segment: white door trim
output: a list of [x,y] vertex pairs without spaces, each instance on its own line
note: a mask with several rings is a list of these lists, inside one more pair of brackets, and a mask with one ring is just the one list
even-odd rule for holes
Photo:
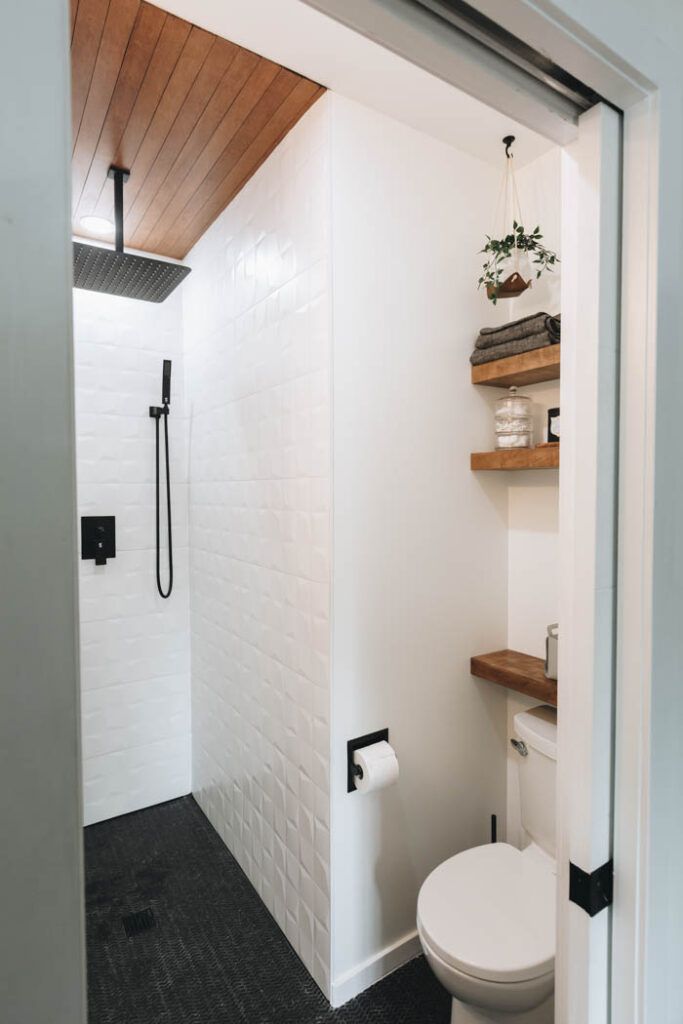
[[560,405],[562,410],[562,454],[560,470],[560,602],[557,855],[558,865],[558,943],[556,959],[556,1021],[560,1024],[604,1024],[609,1019],[610,911],[603,910],[593,917],[569,900],[569,863],[590,874],[610,860],[612,854],[614,645],[616,616],[616,540],[619,365],[619,303],[621,191],[621,116],[608,106],[598,105],[580,117],[578,139],[563,152],[562,197],[563,201],[562,284],[563,349]]
[[614,836],[615,882],[612,945],[612,1021],[639,1024],[645,1019],[644,999],[647,848],[649,808],[650,708],[652,649],[652,605],[654,514],[655,395],[658,169],[658,101],[655,94],[626,111],[624,122],[624,172],[621,361],[620,473],[618,563],[618,612],[615,735],[615,781]]

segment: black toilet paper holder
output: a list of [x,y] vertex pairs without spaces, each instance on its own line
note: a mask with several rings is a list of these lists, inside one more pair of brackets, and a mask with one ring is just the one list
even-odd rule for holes
[[355,782],[355,778],[363,778],[363,773],[362,768],[354,763],[353,756],[356,750],[384,740],[388,742],[389,738],[389,731],[387,727],[381,730],[347,741],[347,793],[352,793],[356,791]]

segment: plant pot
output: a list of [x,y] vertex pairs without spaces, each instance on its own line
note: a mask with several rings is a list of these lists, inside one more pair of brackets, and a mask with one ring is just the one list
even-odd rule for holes
[[489,299],[510,298],[517,297],[531,286],[531,281],[527,281],[517,272],[515,271],[497,286],[487,285],[487,295]]

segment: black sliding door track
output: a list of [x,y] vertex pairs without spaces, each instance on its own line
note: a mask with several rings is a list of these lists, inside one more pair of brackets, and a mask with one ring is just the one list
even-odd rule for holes
[[413,4],[425,8],[454,27],[498,54],[569,100],[583,111],[601,102],[605,102],[598,94],[564,69],[463,0],[410,0]]

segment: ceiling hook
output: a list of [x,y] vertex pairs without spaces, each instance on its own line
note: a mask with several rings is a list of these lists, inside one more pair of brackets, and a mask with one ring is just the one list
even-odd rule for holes
[[515,142],[515,136],[511,135],[506,135],[502,140],[505,147],[505,155],[507,159],[511,159],[514,155],[510,152],[512,144]]

